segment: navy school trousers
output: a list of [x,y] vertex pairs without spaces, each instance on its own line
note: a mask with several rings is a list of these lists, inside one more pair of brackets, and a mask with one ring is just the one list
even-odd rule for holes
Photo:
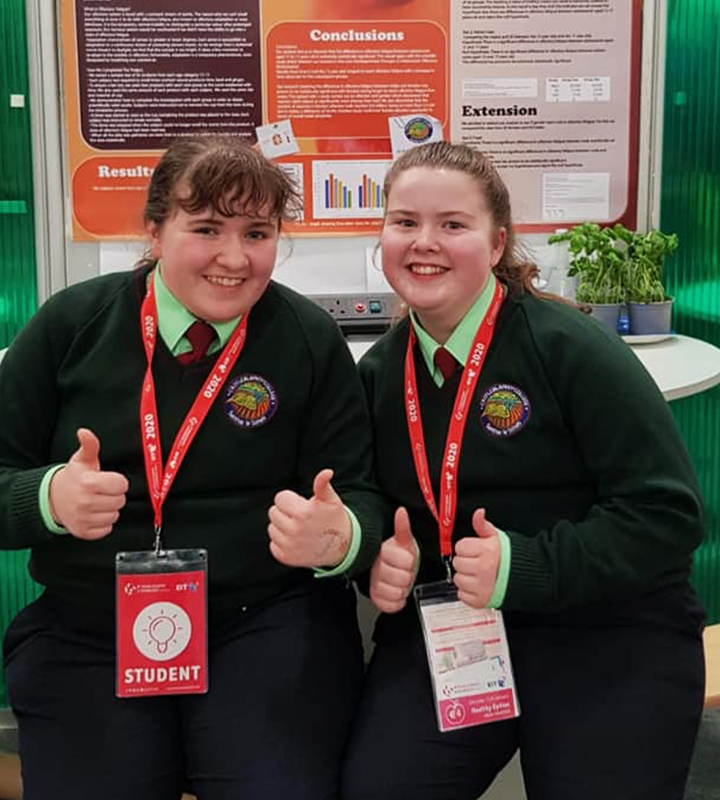
[[519,748],[527,800],[681,800],[703,706],[704,663],[701,633],[703,614],[689,585],[660,590],[633,600],[557,615],[504,614],[522,714],[519,718],[445,733],[438,732],[427,661],[416,610],[412,601],[397,615],[381,615],[375,628],[376,643],[344,770],[342,800],[476,800]]
[[209,692],[205,695],[116,699],[113,631],[98,631],[45,595],[19,613],[8,629],[4,646],[6,675],[11,704],[17,718],[25,800],[76,800],[80,798],[103,800],[177,800],[187,787],[202,800],[333,800],[337,799],[341,760],[360,691],[362,676],[362,649],[356,620],[354,591],[342,580],[311,580],[257,608],[241,611],[209,631]]

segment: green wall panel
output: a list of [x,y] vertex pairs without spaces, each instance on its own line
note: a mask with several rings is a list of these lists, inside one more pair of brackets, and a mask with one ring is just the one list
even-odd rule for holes
[[[36,261],[33,210],[33,184],[26,25],[24,0],[0,0],[0,143],[0,289],[0,347],[5,347],[36,308]],[[26,575],[27,551],[17,552],[0,552],[0,635],[4,632],[12,616],[38,594],[38,588]],[[25,107],[12,107],[10,101],[10,95],[23,95]],[[0,670],[0,706],[6,705],[5,685]]]
[[[27,43],[24,0],[0,0],[0,117],[0,151],[3,157],[0,178],[0,347],[6,346],[35,309],[37,293],[33,203],[33,182],[29,99]],[[19,95],[25,98],[25,107],[11,107],[10,95]]]
[[[717,132],[720,127],[720,93],[717,82],[720,75],[720,0],[668,0],[666,77],[664,107],[661,225],[664,230],[678,232],[681,247],[667,265],[669,292],[675,296],[675,328],[680,333],[700,338],[720,346],[720,151]],[[720,387],[672,404],[672,409],[685,437],[698,470],[706,505],[706,538],[695,558],[694,581],[708,612],[708,622],[720,622]]]

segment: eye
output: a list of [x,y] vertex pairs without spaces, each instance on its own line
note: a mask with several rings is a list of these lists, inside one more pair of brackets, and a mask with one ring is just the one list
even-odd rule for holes
[[413,219],[400,217],[393,220],[392,224],[398,226],[402,228],[410,228],[414,227],[416,223]]
[[263,240],[268,238],[266,231],[258,229],[252,230],[247,233],[247,238],[253,240]]
[[198,234],[202,236],[213,237],[218,234],[218,229],[212,226],[201,225],[203,226],[194,227],[193,232]]
[[445,227],[446,227],[452,230],[456,230],[463,229],[465,226],[460,222],[456,220],[449,220],[445,222]]

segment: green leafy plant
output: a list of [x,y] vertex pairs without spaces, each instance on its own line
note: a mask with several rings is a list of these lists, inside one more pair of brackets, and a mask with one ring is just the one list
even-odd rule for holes
[[652,230],[646,233],[631,233],[627,246],[627,262],[625,282],[626,300],[630,302],[642,303],[663,302],[671,299],[666,293],[663,281],[665,258],[673,254],[679,245],[677,234],[666,234],[657,230]]
[[550,236],[549,243],[568,242],[570,261],[569,275],[578,277],[576,300],[580,303],[610,303],[637,302],[641,303],[662,302],[668,300],[663,283],[664,260],[678,248],[678,238],[676,234],[666,234],[655,229],[645,233],[631,231],[621,224],[603,228],[596,223],[584,222],[568,231]]
[[624,277],[626,263],[625,254],[617,245],[618,235],[613,228],[602,228],[596,223],[585,222],[565,232],[552,235],[548,240],[550,244],[564,242],[568,242],[569,252],[569,276],[578,278],[576,297],[577,302],[601,304],[625,302]]

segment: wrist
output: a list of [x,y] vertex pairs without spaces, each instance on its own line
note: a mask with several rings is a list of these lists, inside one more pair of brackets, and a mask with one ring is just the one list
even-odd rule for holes
[[329,529],[323,533],[330,538],[329,545],[323,558],[323,567],[331,569],[341,564],[348,554],[352,540],[352,534],[350,525],[349,524],[341,529]]
[[56,508],[56,504],[54,500],[54,495],[57,496],[57,492],[63,493],[60,484],[62,480],[61,476],[65,469],[65,466],[62,466],[53,473],[49,482],[47,495],[48,509],[49,514],[53,522],[58,526],[64,526],[58,515]]
[[[50,496],[50,486],[54,478],[66,465],[62,464],[58,464],[49,468],[43,476],[38,492],[38,500],[40,513],[45,526],[51,533],[58,534],[64,534],[68,532],[62,523],[57,522],[58,517],[57,508],[51,507]],[[55,497],[62,497],[63,490],[61,486],[55,486]]]

